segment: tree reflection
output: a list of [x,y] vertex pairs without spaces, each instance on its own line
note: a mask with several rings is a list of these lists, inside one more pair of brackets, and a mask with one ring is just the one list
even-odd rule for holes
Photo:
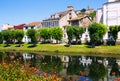
[[58,73],[63,69],[63,65],[61,59],[57,56],[45,56],[43,60],[41,62],[41,68],[43,71],[47,71],[48,72],[53,71],[57,73]]
[[[34,67],[38,65],[37,64],[36,54],[31,54],[31,60],[30,67]],[[32,58],[32,56],[33,56],[33,57]]]
[[102,63],[94,62],[89,66],[90,72],[89,70],[89,75],[93,80],[94,81],[99,81],[97,80],[101,79],[105,77],[107,73],[107,69],[105,67]]
[[[72,58],[71,56],[69,63],[68,62],[67,74],[70,75],[77,75],[81,72],[79,71],[83,72],[85,68],[86,67],[82,67],[84,66],[80,63],[79,58],[80,57],[74,56]],[[71,59],[72,59],[72,60],[71,61]]]
[[81,70],[83,73],[84,69],[84,68],[82,64],[75,63],[73,62],[69,62],[67,70],[67,74],[70,75],[78,75],[80,72]]
[[4,61],[7,56],[8,55],[4,52],[3,51],[0,55],[1,62],[4,63]]
[[119,67],[117,63],[114,63],[110,72],[110,75],[113,76],[119,76],[120,74]]

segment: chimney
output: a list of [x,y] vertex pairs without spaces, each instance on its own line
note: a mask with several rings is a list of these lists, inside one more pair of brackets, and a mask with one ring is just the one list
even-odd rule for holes
[[68,11],[72,11],[74,9],[73,6],[68,6],[67,9]]

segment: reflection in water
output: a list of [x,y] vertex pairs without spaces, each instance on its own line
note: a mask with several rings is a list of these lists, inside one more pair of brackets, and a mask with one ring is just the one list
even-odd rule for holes
[[107,57],[101,57],[83,56],[60,56],[52,55],[54,56],[40,55],[34,54],[20,53],[6,52],[2,52],[4,53],[0,53],[0,63],[8,63],[13,62],[19,58],[20,58],[19,63],[23,64],[26,68],[29,63],[29,67],[35,67],[39,69],[39,71],[38,75],[44,74],[45,76],[45,73],[52,74],[56,73],[57,74],[65,78],[67,78],[73,81],[77,80],[78,81],[82,81],[86,80],[91,81],[97,81],[101,79],[103,81],[115,81],[113,80],[120,76],[119,66],[120,60],[119,58]]

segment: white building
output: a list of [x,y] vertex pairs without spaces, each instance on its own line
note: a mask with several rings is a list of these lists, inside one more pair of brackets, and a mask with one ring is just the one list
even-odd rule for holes
[[106,24],[107,26],[116,25],[120,25],[120,0],[109,0],[109,2],[104,3],[103,8],[103,24]]
[[3,24],[2,26],[2,30],[7,30],[14,29],[14,26],[13,26],[9,24]]
[[[26,33],[28,29],[34,29],[39,30],[41,26],[41,22],[31,22],[31,23],[24,25],[23,30],[24,31],[26,32],[24,33]],[[23,37],[23,42],[27,43],[31,42],[31,39],[25,34],[24,39]]]
[[[96,21],[99,22],[100,22],[108,26],[108,27],[114,25],[112,26],[116,25],[120,25],[120,0],[107,0],[109,1],[103,4],[103,8],[98,9],[97,12],[96,19],[97,17]],[[104,38],[105,39],[109,38],[108,37],[108,34],[106,34]],[[120,35],[120,33],[117,34]],[[120,39],[120,37],[117,38]]]
[[101,23],[103,23],[103,8],[99,8],[98,10],[97,8],[96,18],[96,22]]

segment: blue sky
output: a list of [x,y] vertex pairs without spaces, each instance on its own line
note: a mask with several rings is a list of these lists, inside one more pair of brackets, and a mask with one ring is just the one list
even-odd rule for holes
[[106,2],[109,0],[0,0],[0,29],[1,31],[2,24],[9,23],[7,24],[15,25],[24,23],[28,24],[27,23],[35,21],[42,21],[42,20],[47,18],[52,14],[57,13],[55,12],[65,11],[67,6],[74,6],[74,9],[77,10],[85,8],[89,7],[88,6],[95,9],[96,10],[97,8],[101,8],[104,2]]

